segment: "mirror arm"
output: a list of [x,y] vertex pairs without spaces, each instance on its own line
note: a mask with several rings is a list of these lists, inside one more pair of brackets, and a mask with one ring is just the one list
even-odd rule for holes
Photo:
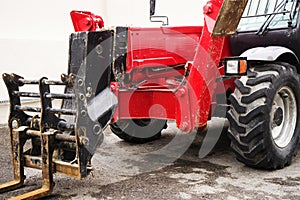
[[165,26],[169,25],[169,18],[166,16],[150,16],[150,21],[153,22],[161,22],[163,26]]

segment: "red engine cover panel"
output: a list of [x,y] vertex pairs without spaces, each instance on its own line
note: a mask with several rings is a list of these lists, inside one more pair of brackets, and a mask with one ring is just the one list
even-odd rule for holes
[[194,57],[196,50],[202,31],[203,27],[199,26],[191,26],[187,27],[170,27],[148,28],[144,28],[130,27],[128,31],[128,43],[127,66],[126,68],[127,72],[131,72],[133,69],[140,68],[160,66],[172,66],[180,64],[184,64],[188,61],[192,61]]

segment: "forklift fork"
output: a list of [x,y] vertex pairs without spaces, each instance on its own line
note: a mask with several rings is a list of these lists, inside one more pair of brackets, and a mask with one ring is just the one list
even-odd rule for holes
[[11,137],[11,152],[13,156],[12,161],[12,162],[14,169],[13,171],[14,175],[14,180],[10,182],[0,185],[0,193],[1,193],[16,189],[22,186],[26,177],[25,178],[24,171],[24,166],[22,162],[23,152],[23,147],[25,143],[26,139],[25,138],[26,136],[24,132],[20,131],[18,131],[14,129],[15,130],[12,130],[10,135]]
[[[54,185],[53,179],[52,160],[53,148],[52,148],[54,140],[54,133],[45,133],[41,134],[42,140],[42,154],[41,156],[43,161],[42,164],[42,187],[39,189],[10,199],[34,199],[48,195],[53,191]],[[23,157],[23,147],[25,143],[26,139],[25,140],[27,129],[26,127],[21,127],[17,129],[13,129],[11,134],[13,143],[11,151],[13,156],[14,174],[14,181],[9,182],[5,184],[0,185],[0,193],[1,193],[17,189],[23,186],[25,178],[24,171],[24,164],[22,159]]]

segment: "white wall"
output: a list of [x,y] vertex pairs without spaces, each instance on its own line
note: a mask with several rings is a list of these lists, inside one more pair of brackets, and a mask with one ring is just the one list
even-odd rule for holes
[[[16,73],[30,79],[35,79],[46,76],[52,79],[58,79],[61,73],[67,73],[68,53],[68,42],[69,34],[74,31],[69,14],[71,10],[83,10],[90,11],[102,16],[105,22],[105,26],[127,25],[142,26],[159,26],[160,22],[154,24],[149,22],[149,0],[73,0],[71,1],[65,0],[0,0],[1,5],[0,10],[0,74],[4,73]],[[202,8],[206,0],[189,0],[181,1],[157,0],[157,15],[168,15],[170,20],[170,25],[200,25],[203,23],[202,14]],[[0,101],[9,99],[2,79],[0,79]]]
[[104,15],[106,16],[106,0],[71,0],[73,1],[65,0],[8,0],[0,0],[1,4],[0,11],[0,25],[1,29],[0,34],[0,38],[26,39],[55,40],[59,40],[64,41],[65,39],[73,29],[69,13],[73,10],[86,10]]
[[[68,54],[68,43],[69,35],[73,30],[73,25],[69,13],[73,10],[86,10],[101,14],[106,18],[106,2],[98,0],[74,0],[70,1],[64,0],[0,0],[1,4],[0,11],[0,74],[13,72],[21,75],[26,78],[35,79],[46,76],[52,79],[58,79],[63,72],[67,72]],[[8,100],[6,89],[1,78],[0,81],[0,100]]]
[[[107,0],[107,11],[108,23],[114,25],[124,25],[147,26],[158,26],[162,24],[158,23],[151,23],[149,20],[149,0]],[[202,9],[207,0],[188,0],[182,1],[178,0],[174,1],[168,0],[156,0],[156,15],[168,15],[171,26],[182,25],[203,25],[203,20]]]

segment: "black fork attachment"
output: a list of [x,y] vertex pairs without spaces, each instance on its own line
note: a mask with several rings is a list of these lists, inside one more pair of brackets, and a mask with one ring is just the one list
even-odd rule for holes
[[[68,75],[61,75],[61,81],[51,81],[46,78],[42,78],[38,80],[27,80],[22,77],[15,74],[3,74],[3,79],[7,87],[10,99],[10,114],[8,122],[10,132],[12,161],[14,172],[14,181],[0,185],[0,194],[21,187],[25,181],[24,171],[24,167],[39,169],[42,171],[42,186],[40,189],[15,197],[15,199],[36,199],[50,194],[53,190],[54,185],[53,178],[53,173],[59,172],[80,179],[85,177],[92,171],[91,159],[96,149],[103,140],[103,130],[110,120],[118,101],[109,88],[111,74],[112,36],[112,31],[104,31],[100,32],[92,32],[75,33],[70,36],[70,46],[69,71]],[[23,105],[22,98],[34,98],[39,100],[39,106],[37,107]],[[38,93],[22,91],[24,85],[36,85],[39,89]],[[61,86],[65,87],[65,92],[60,94],[51,92],[53,86]],[[53,105],[53,100],[58,100],[62,102],[62,106],[55,108]],[[28,148],[28,142],[32,146]],[[106,103],[102,107],[101,103]],[[25,147],[29,150],[24,151]]]

